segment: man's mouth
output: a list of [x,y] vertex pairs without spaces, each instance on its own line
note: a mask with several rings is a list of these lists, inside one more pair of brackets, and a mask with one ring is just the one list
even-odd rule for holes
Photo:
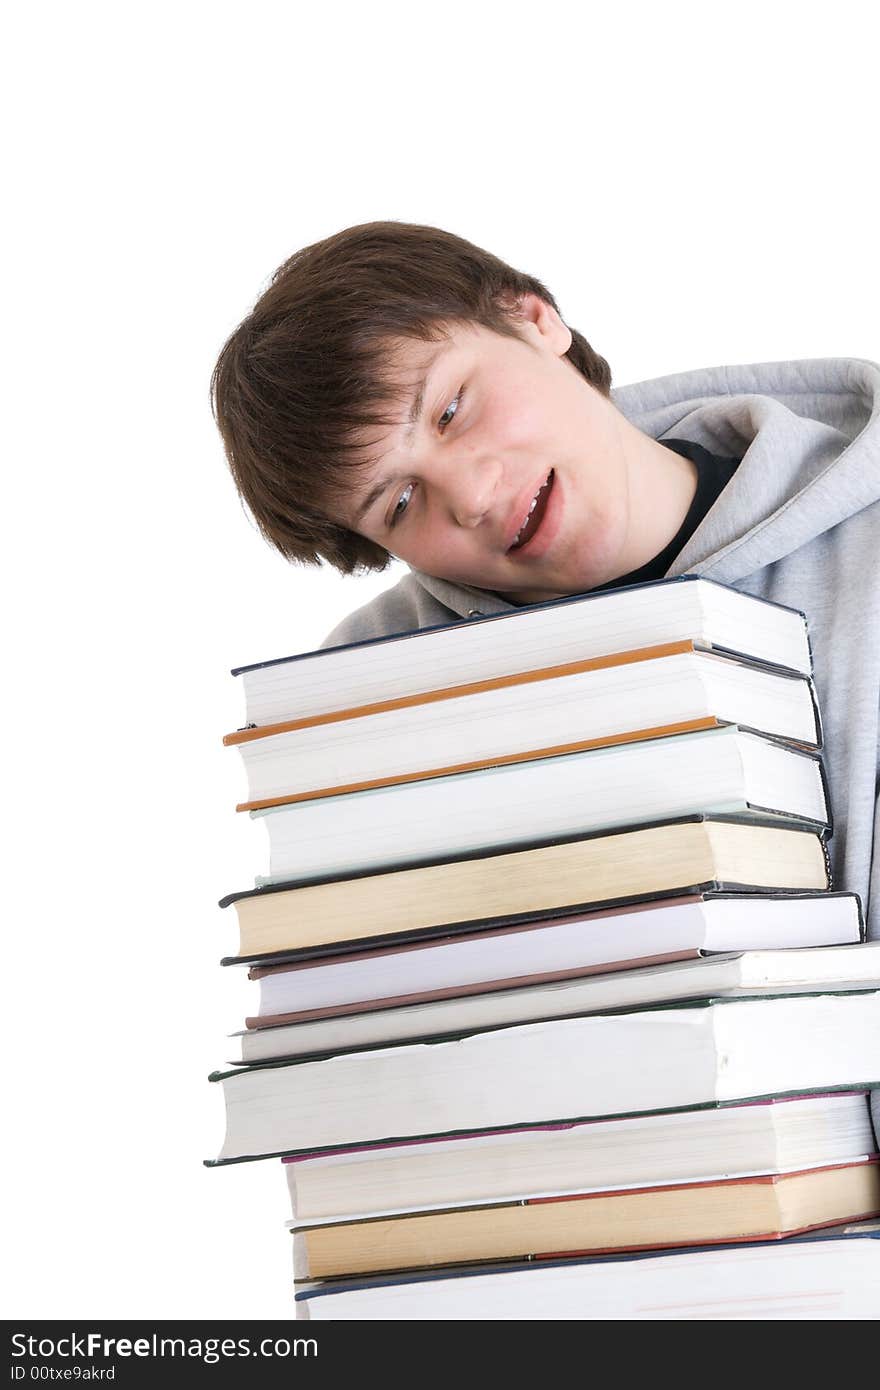
[[554,479],[554,473],[552,469],[547,478],[538,490],[532,499],[527,512],[512,542],[508,548],[508,553],[521,549],[529,542],[536,533],[543,520]]

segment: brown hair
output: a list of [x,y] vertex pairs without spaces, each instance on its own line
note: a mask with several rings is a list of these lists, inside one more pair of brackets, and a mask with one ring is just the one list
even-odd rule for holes
[[[367,429],[388,421],[390,344],[405,337],[429,342],[443,336],[444,326],[460,321],[476,323],[504,336],[517,336],[516,303],[525,293],[533,292],[559,311],[545,285],[457,236],[432,227],[395,222],[376,222],[349,228],[295,253],[274,273],[268,288],[222,348],[211,378],[213,409],[235,485],[266,539],[289,559],[313,564],[326,560],[343,573],[385,567],[390,556],[382,547],[330,520],[327,508],[342,497],[353,469],[364,464],[364,446],[354,442]],[[566,355],[590,383],[607,396],[611,385],[610,368],[579,333],[572,330],[572,343]]]

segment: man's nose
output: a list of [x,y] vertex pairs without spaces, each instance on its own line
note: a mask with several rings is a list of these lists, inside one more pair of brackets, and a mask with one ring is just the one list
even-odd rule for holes
[[501,474],[501,465],[492,459],[476,459],[472,457],[459,459],[450,468],[446,480],[449,509],[455,521],[462,527],[475,528],[491,513],[496,496]]

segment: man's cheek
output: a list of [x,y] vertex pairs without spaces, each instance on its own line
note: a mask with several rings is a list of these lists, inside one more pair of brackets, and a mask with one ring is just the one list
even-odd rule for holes
[[486,439],[504,455],[518,449],[528,450],[534,447],[535,438],[540,432],[540,422],[544,416],[540,402],[527,393],[516,393],[504,401],[494,405],[485,418]]

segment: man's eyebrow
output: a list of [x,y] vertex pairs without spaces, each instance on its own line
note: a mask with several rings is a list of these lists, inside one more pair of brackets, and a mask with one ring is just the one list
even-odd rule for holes
[[408,416],[408,427],[405,433],[405,441],[408,443],[419,420],[422,412],[427,386],[428,375],[436,359],[437,353],[427,365],[412,399]]
[[373,505],[383,493],[389,485],[389,480],[385,479],[374,486],[362,501],[358,505],[355,510],[353,521],[355,525],[360,522]]
[[[438,358],[444,350],[445,346],[438,348],[425,365],[422,374],[412,398],[407,416],[407,426],[403,442],[408,443],[421,416],[427,388],[428,377]],[[353,520],[358,524],[389,485],[390,479],[385,478],[374,486],[356,508]]]

